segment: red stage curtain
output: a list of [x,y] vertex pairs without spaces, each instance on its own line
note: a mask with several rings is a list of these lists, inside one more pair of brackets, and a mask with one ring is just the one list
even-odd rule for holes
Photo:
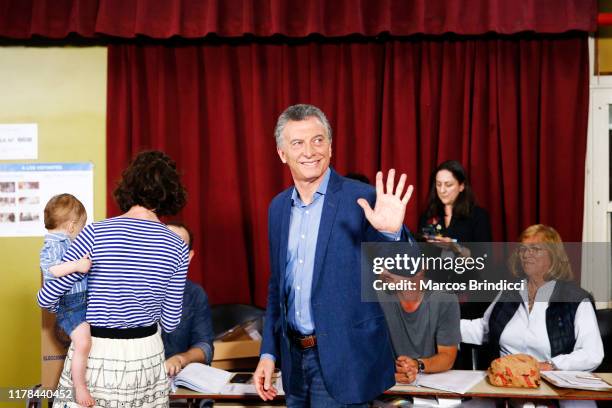
[[[210,44],[173,47],[161,46],[114,45],[109,47],[108,112],[108,176],[110,192],[131,155],[145,148],[164,149],[177,161],[189,192],[189,201],[181,218],[196,231],[196,255],[190,277],[204,284],[213,303],[241,302],[265,305],[268,273],[267,248],[267,207],[273,196],[291,184],[290,176],[276,155],[273,128],[278,114],[291,103],[315,103],[327,113],[334,130],[332,165],[340,172],[358,171],[373,179],[376,170],[393,167],[407,173],[416,190],[405,221],[415,228],[418,215],[424,208],[430,170],[440,161],[453,158],[465,164],[471,176],[478,201],[491,212],[495,240],[514,240],[523,228],[538,221],[555,226],[567,242],[581,240],[588,99],[588,52],[586,35],[573,35],[562,38],[531,38],[447,39],[377,42],[373,41],[284,44]],[[109,215],[118,214],[115,204],[109,201]]]
[[36,36],[59,39],[73,33],[86,38],[105,36],[132,38],[141,35],[159,39],[166,39],[175,36],[186,38],[200,38],[212,34],[229,37],[251,35],[266,37],[278,34],[291,37],[303,37],[313,34],[338,37],[354,34],[373,36],[386,33],[396,36],[451,33],[471,35],[490,33],[511,34],[528,31],[543,33],[560,33],[572,30],[596,31],[597,0],[472,0],[468,1],[446,0],[319,0],[297,1],[275,0],[23,0],[0,0],[0,37],[26,39]]

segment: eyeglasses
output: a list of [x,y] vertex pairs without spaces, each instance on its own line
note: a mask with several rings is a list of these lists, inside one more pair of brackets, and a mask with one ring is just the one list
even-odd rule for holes
[[534,256],[538,256],[543,253],[544,250],[545,252],[545,248],[535,245],[520,245],[518,249],[518,254],[521,256],[529,255]]

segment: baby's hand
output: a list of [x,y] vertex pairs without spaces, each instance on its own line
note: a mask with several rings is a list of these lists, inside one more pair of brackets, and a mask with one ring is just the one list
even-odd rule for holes
[[76,271],[82,273],[88,273],[92,265],[92,262],[89,256],[89,254],[87,254],[77,261],[76,262]]

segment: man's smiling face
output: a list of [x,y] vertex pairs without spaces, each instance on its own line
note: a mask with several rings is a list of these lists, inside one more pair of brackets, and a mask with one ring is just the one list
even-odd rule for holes
[[324,127],[316,117],[310,117],[301,121],[290,121],[286,124],[282,134],[282,144],[276,148],[282,162],[288,165],[295,183],[306,182],[314,182],[322,178],[329,167],[332,150],[330,141]]

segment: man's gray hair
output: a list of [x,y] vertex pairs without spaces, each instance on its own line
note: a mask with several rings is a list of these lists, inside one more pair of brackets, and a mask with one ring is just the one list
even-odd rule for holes
[[299,104],[288,107],[279,117],[274,132],[277,146],[281,146],[282,142],[282,133],[286,125],[290,121],[300,121],[308,119],[310,117],[314,117],[318,119],[325,129],[326,135],[331,144],[332,138],[332,129],[324,113],[316,106],[307,104]]

